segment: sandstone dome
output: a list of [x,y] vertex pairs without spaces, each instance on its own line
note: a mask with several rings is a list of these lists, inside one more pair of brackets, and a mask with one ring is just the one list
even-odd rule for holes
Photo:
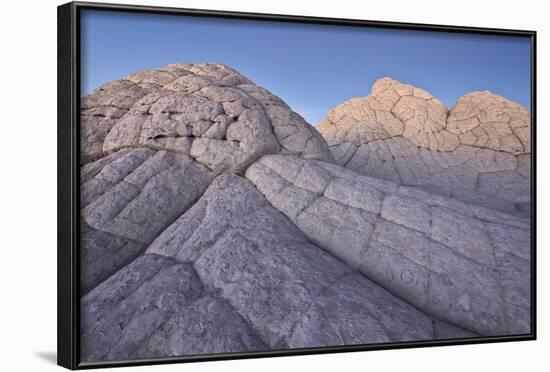
[[[448,168],[456,174],[458,154],[481,169],[506,168],[482,175],[504,172],[524,178],[520,165],[529,157],[521,132],[526,124],[521,107],[482,94],[471,98],[480,108],[473,109],[466,96],[449,114],[443,105],[424,91],[386,79],[374,85],[372,96],[352,100],[332,110],[319,128],[329,143],[281,100],[225,65],[209,64],[178,64],[133,74],[103,86],[82,99],[81,208],[80,233],[81,355],[84,362],[234,352],[519,334],[530,332],[530,220],[524,217],[407,184],[396,163],[373,173],[385,151],[403,155],[406,168],[423,154],[447,154]],[[481,145],[477,128],[486,128],[493,119],[507,123],[518,142],[511,141],[507,131]],[[496,104],[509,115],[487,116]]]
[[125,79],[105,84],[81,100],[81,116],[81,163],[86,163],[124,148],[137,147],[146,147],[157,150],[167,150],[188,155],[217,173],[225,171],[239,172],[263,155],[281,152],[321,160],[330,160],[331,156],[325,143],[316,131],[280,99],[225,65],[208,63],[190,64],[179,63],[156,69],[129,74]]
[[496,208],[505,212],[528,216],[530,201],[530,115],[526,108],[503,97],[487,92],[473,92],[463,95],[449,111],[437,98],[423,90],[386,77],[374,82],[370,96],[354,98],[334,107],[316,127],[326,140],[338,164],[363,174],[394,181],[404,185],[419,186],[434,192],[469,202]]

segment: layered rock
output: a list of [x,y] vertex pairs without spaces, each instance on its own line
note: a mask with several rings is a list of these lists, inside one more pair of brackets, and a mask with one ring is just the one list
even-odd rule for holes
[[279,152],[317,159],[330,160],[331,156],[325,143],[317,132],[281,100],[228,67],[212,63],[186,64],[179,63],[157,69],[130,74],[125,79],[106,84],[82,99],[81,130],[81,162],[86,163],[123,148],[144,147],[159,150],[168,150],[188,155],[216,173],[227,171],[239,173],[262,155]]
[[[81,355],[84,361],[115,360],[329,346],[476,337],[480,335],[506,335],[530,333],[530,220],[392,181],[384,177],[369,177],[334,163],[323,138],[278,99],[229,68],[216,64],[178,65],[135,74],[106,86],[83,99],[91,107],[130,106],[119,118],[106,116],[83,123],[101,144],[100,151],[94,142],[82,147],[81,188]],[[448,116],[437,101],[414,87],[406,105],[418,107],[411,122],[425,122],[421,130],[407,138],[418,147],[426,143],[422,133],[430,130],[440,134],[433,143],[428,135],[427,146],[450,146],[453,130],[436,125]],[[379,92],[378,104],[399,106],[390,88]],[[386,132],[399,129],[400,119],[387,119],[379,126]],[[464,129],[467,114],[444,120]],[[358,125],[351,125],[347,134],[369,139]],[[406,87],[393,88],[396,92],[407,93]],[[231,109],[241,113],[229,120]],[[92,113],[84,107],[82,117]]]
[[423,90],[388,78],[382,78],[373,85],[371,95],[346,101],[332,109],[316,128],[325,138],[338,164],[363,174],[393,181],[404,185],[421,186],[431,191],[454,197],[464,201],[486,206],[510,213],[528,214],[530,201],[530,115],[524,107],[502,97],[486,92],[473,92],[461,97],[449,112],[439,100]]

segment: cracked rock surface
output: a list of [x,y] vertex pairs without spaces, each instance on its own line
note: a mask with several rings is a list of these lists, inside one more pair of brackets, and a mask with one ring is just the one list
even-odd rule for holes
[[316,161],[309,161],[290,156],[272,155],[261,159],[247,169],[246,176],[270,202],[301,230],[311,242],[338,258],[352,268],[427,314],[480,334],[495,335],[529,331],[530,311],[530,292],[529,271],[530,229],[529,220],[481,207],[473,207],[462,202],[362,175],[335,165]]
[[[208,63],[170,65],[160,69],[136,73],[106,85],[83,99],[83,126],[90,126],[83,137],[80,195],[81,327],[81,357],[86,362],[331,346],[521,334],[530,332],[530,221],[515,210],[511,212],[415,186],[342,165],[338,151],[329,140],[335,161],[322,137],[279,99],[226,66]],[[368,144],[400,138],[422,148],[452,156],[463,144],[450,148],[454,137],[440,132],[473,131],[464,121],[473,112],[483,118],[491,104],[476,112],[468,102],[456,105],[454,117],[435,99],[424,91],[387,80],[373,91],[379,98],[370,103],[380,119],[378,129],[365,132],[359,119],[345,133]],[[370,110],[360,105],[342,117],[367,115]],[[404,121],[408,120],[421,129],[404,137]],[[516,158],[528,155],[524,147],[509,151],[497,150]],[[387,115],[395,105],[407,120]],[[439,134],[435,141],[423,135],[427,130]],[[401,136],[383,137],[401,131]]]
[[323,160],[331,160],[332,156],[321,136],[297,114],[290,109],[283,101],[228,67],[220,64],[205,63],[191,64],[177,63],[157,69],[130,74],[125,79],[105,84],[82,99],[81,124],[82,128],[81,143],[81,159],[84,164],[123,148],[140,147],[167,150],[188,155],[216,173],[229,172],[239,173],[262,155],[279,152]]
[[530,196],[530,114],[523,106],[489,92],[472,92],[461,97],[449,111],[441,102],[424,90],[384,77],[375,83],[369,96],[350,99],[332,109],[316,127],[326,140],[338,164],[366,175],[389,180],[405,185],[416,186],[464,201],[526,216],[529,214]]

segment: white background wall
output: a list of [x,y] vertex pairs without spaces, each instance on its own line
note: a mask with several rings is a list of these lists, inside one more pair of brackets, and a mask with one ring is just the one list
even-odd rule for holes
[[[9,0],[2,3],[0,29],[0,176],[0,371],[46,371],[55,369],[56,329],[56,6],[62,3],[58,0]],[[534,371],[550,365],[549,300],[548,291],[550,260],[547,251],[550,240],[550,201],[544,190],[549,186],[550,171],[544,166],[550,161],[549,76],[550,31],[545,1],[495,1],[465,0],[449,2],[443,1],[403,0],[373,1],[342,0],[326,2],[316,1],[281,0],[258,1],[250,0],[157,0],[126,0],[136,4],[349,18],[534,30],[538,31],[538,252],[538,341],[386,351],[201,363],[197,364],[143,367],[138,370],[165,371],[258,371],[312,370],[323,371],[367,370],[472,371],[486,370],[507,371]]]

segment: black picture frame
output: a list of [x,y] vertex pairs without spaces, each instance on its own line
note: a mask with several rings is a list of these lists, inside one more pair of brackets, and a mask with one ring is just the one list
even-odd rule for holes
[[[536,104],[536,31],[516,30],[425,24],[404,23],[267,14],[159,7],[94,3],[73,2],[58,6],[58,196],[58,251],[58,279],[57,357],[59,365],[71,369],[144,365],[282,356],[333,353],[358,351],[488,343],[532,340],[536,339]],[[80,71],[80,13],[83,9],[142,13],[273,21],[329,25],[340,25],[422,31],[440,31],[454,33],[519,36],[529,37],[531,41],[531,144],[532,152],[531,177],[531,333],[522,335],[483,337],[443,341],[437,340],[300,349],[276,350],[262,352],[219,354],[87,363],[81,363],[79,355],[79,209],[79,169]]]

